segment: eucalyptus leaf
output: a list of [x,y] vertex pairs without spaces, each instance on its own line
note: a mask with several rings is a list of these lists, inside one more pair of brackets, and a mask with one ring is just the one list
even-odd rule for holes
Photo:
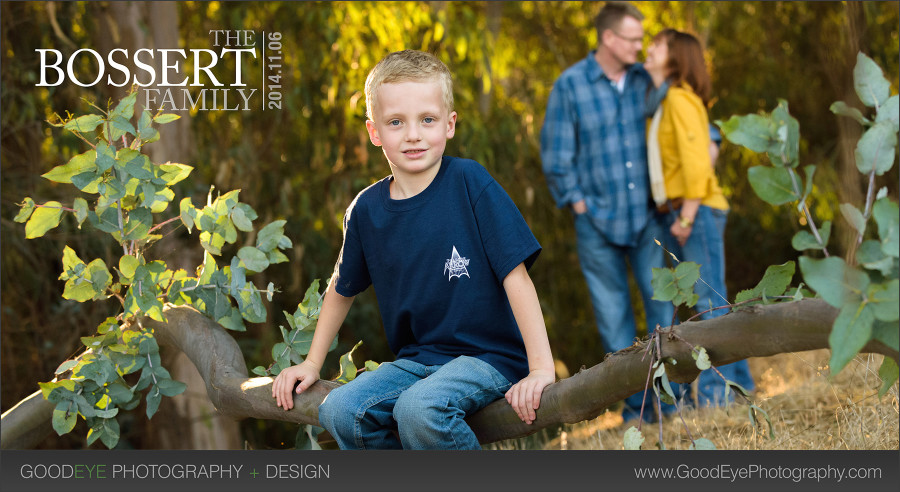
[[831,221],[825,221],[818,229],[819,236],[821,240],[821,244],[811,232],[804,229],[797,232],[793,237],[791,243],[793,248],[798,251],[815,250],[823,250],[827,245],[830,237],[832,225]]
[[55,228],[59,225],[62,215],[62,205],[56,201],[50,201],[37,208],[31,215],[26,224],[25,230],[27,239],[32,239],[41,237],[50,230]]
[[847,363],[855,357],[871,338],[874,319],[873,313],[869,306],[858,301],[849,302],[843,306],[834,322],[829,339],[829,346],[833,349],[830,361],[831,375],[836,375],[845,367]]
[[869,306],[875,319],[888,322],[892,322],[900,320],[900,280],[894,279],[884,283],[870,285],[867,292]]
[[71,183],[73,176],[87,172],[91,172],[96,171],[97,167],[95,162],[96,158],[96,151],[91,150],[73,157],[65,164],[55,167],[41,176],[51,181],[62,183]]
[[885,121],[891,123],[895,132],[900,131],[900,96],[897,95],[893,95],[879,108],[876,117],[876,122],[883,122]]
[[872,124],[870,120],[864,116],[860,110],[854,107],[848,106],[844,101],[839,101],[832,104],[829,109],[836,114],[852,118],[863,125],[867,125]]
[[869,282],[868,277],[863,273],[851,267],[848,267],[842,258],[832,256],[824,259],[817,259],[801,256],[799,260],[804,280],[821,297],[832,306],[839,308],[843,307],[845,303],[860,299]]
[[748,169],[748,178],[752,188],[761,199],[773,205],[779,205],[793,201],[800,200],[800,196],[795,192],[789,168],[780,167],[755,166]]
[[897,381],[900,376],[900,368],[892,358],[888,357],[884,357],[882,364],[879,369],[879,376],[882,380],[882,384],[878,392],[879,397],[884,396]]
[[150,388],[146,396],[146,414],[148,419],[152,419],[153,416],[157,411],[162,399],[162,394],[157,386],[153,384]]
[[63,401],[58,403],[52,413],[52,428],[61,436],[71,431],[76,424],[78,411],[75,408],[74,402],[70,401]]
[[897,144],[897,132],[891,122],[883,121],[877,123],[867,130],[857,144],[855,152],[855,158],[858,170],[862,173],[867,175],[873,172],[879,177],[891,169],[895,160]]
[[779,296],[783,294],[790,284],[795,272],[795,264],[792,260],[783,264],[771,266],[767,268],[763,277],[757,285],[752,289],[741,291],[737,296],[735,302],[742,303],[763,296]]
[[892,201],[886,197],[876,200],[873,206],[872,215],[877,223],[879,236],[881,243],[882,252],[886,255],[895,258],[900,257],[900,208],[897,203]]
[[693,349],[691,354],[696,362],[696,367],[702,371],[710,368],[711,364],[708,353],[704,347],[697,347]]
[[269,265],[269,263],[265,253],[254,247],[250,246],[245,246],[239,250],[237,255],[248,270],[255,272],[263,272]]
[[256,247],[263,252],[269,251],[277,247],[283,235],[283,229],[286,222],[285,220],[276,220],[267,225],[260,230],[258,234]]
[[689,448],[691,450],[715,450],[717,449],[714,443],[710,440],[706,438],[698,438],[694,440]]
[[14,219],[15,222],[20,223],[24,223],[28,220],[35,209],[35,204],[33,200],[29,197],[25,197],[22,204],[20,204],[21,208],[20,210]]
[[171,397],[180,394],[186,390],[186,386],[184,383],[170,379],[162,379],[158,381],[157,386],[163,395]]
[[724,136],[730,141],[736,144],[741,145],[755,152],[762,153],[768,149],[771,137],[770,124],[770,119],[765,116],[753,114],[742,116],[732,116],[727,122],[717,121],[718,126],[720,127]]
[[73,205],[74,214],[78,224],[79,230],[84,221],[87,217],[88,211],[88,202],[83,198],[79,197],[74,200]]
[[180,118],[180,116],[176,114],[161,114],[154,116],[153,121],[159,124],[165,124],[176,120]]
[[64,129],[84,133],[92,131],[104,121],[104,119],[101,115],[91,114],[72,119],[66,123],[65,122]]
[[636,427],[632,426],[625,432],[624,439],[624,446],[625,450],[640,450],[643,443],[645,439],[639,430]]
[[857,56],[857,63],[853,71],[854,77],[854,87],[858,96],[863,103],[870,107],[879,106],[886,102],[890,94],[890,83],[884,76],[882,69],[868,56],[861,52]]
[[854,205],[847,203],[840,204],[840,211],[849,224],[861,235],[865,234],[866,225],[866,221],[862,214]]

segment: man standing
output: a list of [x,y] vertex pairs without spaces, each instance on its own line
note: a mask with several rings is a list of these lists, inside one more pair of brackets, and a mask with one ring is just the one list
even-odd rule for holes
[[[642,13],[634,6],[623,2],[608,2],[595,19],[599,45],[586,58],[565,70],[555,83],[550,96],[541,135],[543,170],[557,205],[574,211],[578,253],[582,270],[587,282],[602,343],[607,351],[616,351],[631,345],[637,333],[627,279],[626,258],[642,295],[648,330],[654,330],[657,325],[667,326],[672,322],[673,308],[671,304],[652,300],[652,267],[665,267],[663,250],[653,241],[664,233],[655,219],[647,169],[646,114],[657,105],[662,96],[654,93],[651,79],[637,59],[643,47]],[[623,416],[627,419],[638,415],[643,395],[639,393],[627,399]],[[648,407],[645,417],[652,415]]]

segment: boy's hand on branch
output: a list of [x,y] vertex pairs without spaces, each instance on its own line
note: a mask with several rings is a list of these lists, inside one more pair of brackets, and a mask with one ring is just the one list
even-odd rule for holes
[[292,390],[296,382],[299,381],[295,392],[299,394],[308,388],[319,379],[319,367],[307,360],[301,363],[282,370],[274,380],[272,393],[276,401],[276,405],[290,411],[293,407],[293,397]]
[[553,371],[542,369],[537,369],[530,372],[529,375],[511,387],[507,392],[505,396],[507,400],[516,412],[521,420],[527,424],[533,423],[536,417],[535,410],[539,408],[542,393],[545,387],[555,382],[555,375]]

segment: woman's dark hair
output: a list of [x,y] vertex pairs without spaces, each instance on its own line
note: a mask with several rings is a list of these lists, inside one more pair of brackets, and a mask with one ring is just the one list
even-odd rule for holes
[[667,78],[674,85],[684,82],[688,84],[702,100],[707,105],[711,95],[711,79],[706,67],[702,47],[698,39],[690,34],[672,29],[664,29],[653,38],[653,42],[665,41],[668,49],[668,57],[666,65]]

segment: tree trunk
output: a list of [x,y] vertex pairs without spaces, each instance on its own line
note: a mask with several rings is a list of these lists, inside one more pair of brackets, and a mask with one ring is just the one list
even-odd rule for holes
[[[666,366],[669,378],[677,382],[690,382],[699,374],[691,355],[691,348],[677,339],[675,334],[693,345],[706,348],[712,364],[718,366],[750,357],[763,357],[783,353],[828,348],[828,335],[838,311],[820,300],[805,300],[797,302],[754,307],[710,320],[686,323],[661,331],[661,356],[674,358],[678,364]],[[146,325],[154,329],[161,345],[184,352],[195,365],[206,386],[206,393],[220,415],[233,419],[256,418],[318,425],[317,407],[338,383],[320,380],[301,395],[295,395],[293,409],[286,411],[276,406],[271,394],[272,377],[249,378],[243,356],[235,340],[220,326],[191,308],[168,306],[165,312],[168,324],[145,320]],[[648,360],[644,358],[645,341],[607,356],[602,363],[546,387],[535,423],[525,425],[504,400],[496,401],[467,420],[482,443],[527,436],[546,427],[578,422],[596,417],[607,407],[644,388],[648,372]],[[42,399],[39,391],[3,414],[0,429],[0,449],[32,447],[50,432],[50,418],[54,405]],[[879,342],[870,342],[862,352],[881,354],[899,361],[898,352]],[[189,386],[188,392],[198,391]]]

